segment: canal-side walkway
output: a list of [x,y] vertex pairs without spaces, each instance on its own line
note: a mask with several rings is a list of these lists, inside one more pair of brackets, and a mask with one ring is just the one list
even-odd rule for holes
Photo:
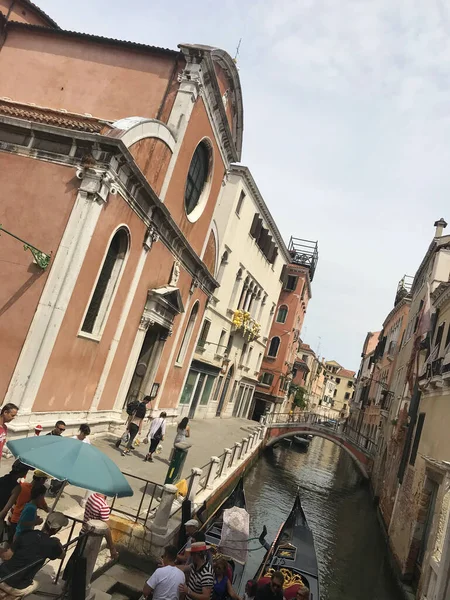
[[[122,510],[129,511],[131,515],[137,512],[147,481],[163,484],[168,470],[168,462],[176,432],[176,426],[168,426],[161,454],[155,455],[153,463],[144,462],[144,457],[148,450],[148,444],[140,444],[129,456],[122,456],[121,451],[115,448],[115,442],[123,432],[125,428],[118,428],[115,433],[101,434],[97,436],[92,436],[91,442],[112,459],[126,476],[135,493],[133,497],[122,499],[115,505]],[[191,434],[189,441],[192,445],[188,453],[183,471],[183,477],[189,476],[193,467],[202,467],[210,462],[212,456],[220,456],[226,448],[232,448],[236,442],[240,442],[244,438],[258,426],[256,422],[238,418],[222,419],[197,419],[190,422]],[[84,512],[79,502],[85,496],[85,491],[74,486],[67,486],[58,504],[58,510],[72,517],[80,518]],[[14,459],[2,459],[0,466],[0,475],[6,474],[10,469]],[[144,435],[148,429],[147,424],[143,429]],[[151,489],[147,489],[147,495],[151,493]],[[49,505],[53,499],[48,499]]]

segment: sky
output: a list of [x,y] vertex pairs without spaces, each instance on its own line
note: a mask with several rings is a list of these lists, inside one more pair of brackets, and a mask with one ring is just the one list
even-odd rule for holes
[[319,263],[312,285],[312,294],[301,338],[321,355],[337,361],[348,369],[358,370],[361,351],[367,331],[378,331],[393,305],[397,284],[404,274],[413,276],[434,234],[433,222],[442,217],[450,221],[450,8],[441,0],[226,0],[154,1],[142,0],[79,0],[70,3],[59,0],[34,0],[64,28],[176,49],[178,43],[198,43],[221,47],[233,56],[242,37],[238,61],[244,104],[244,137],[242,162],[249,167],[287,243],[291,235],[319,241]]

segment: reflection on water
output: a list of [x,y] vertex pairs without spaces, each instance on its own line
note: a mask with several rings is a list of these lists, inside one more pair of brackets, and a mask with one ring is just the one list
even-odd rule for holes
[[[251,520],[252,536],[259,535],[264,524],[268,530],[267,541],[271,541],[291,509],[297,488],[300,486],[303,507],[314,535],[320,570],[322,600],[398,600],[400,596],[389,570],[387,562],[385,545],[368,489],[347,453],[331,442],[316,437],[311,443],[307,453],[299,451],[294,447],[281,446],[267,451],[253,469],[246,476],[245,489]],[[250,553],[246,580],[253,576],[264,555],[263,549]],[[251,548],[258,543],[252,542]]]

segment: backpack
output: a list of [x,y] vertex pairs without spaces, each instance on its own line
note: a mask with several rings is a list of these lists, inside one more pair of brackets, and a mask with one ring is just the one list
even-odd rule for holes
[[127,404],[126,411],[129,416],[134,415],[138,408],[140,403],[136,400],[134,400]]
[[146,414],[146,405],[144,402],[140,402],[136,408],[135,411],[135,417],[139,418],[140,419],[145,418]]

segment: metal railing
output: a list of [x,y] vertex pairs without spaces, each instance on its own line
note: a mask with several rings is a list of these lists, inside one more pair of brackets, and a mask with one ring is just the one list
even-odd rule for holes
[[157,483],[147,479],[123,472],[123,474],[129,481],[134,493],[140,495],[138,506],[135,508],[128,503],[124,504],[119,503],[121,499],[114,498],[111,507],[111,511],[117,513],[122,514],[132,519],[135,523],[142,522],[145,526],[150,516],[151,511],[156,508],[159,503],[163,488],[163,484]]
[[344,421],[340,421],[337,419],[331,419],[323,415],[306,412],[296,413],[286,413],[270,414],[263,417],[267,426],[279,424],[297,424],[302,423],[310,425],[323,431],[333,432],[346,439],[362,450],[370,454],[374,454],[377,449],[377,442],[354,429]]

